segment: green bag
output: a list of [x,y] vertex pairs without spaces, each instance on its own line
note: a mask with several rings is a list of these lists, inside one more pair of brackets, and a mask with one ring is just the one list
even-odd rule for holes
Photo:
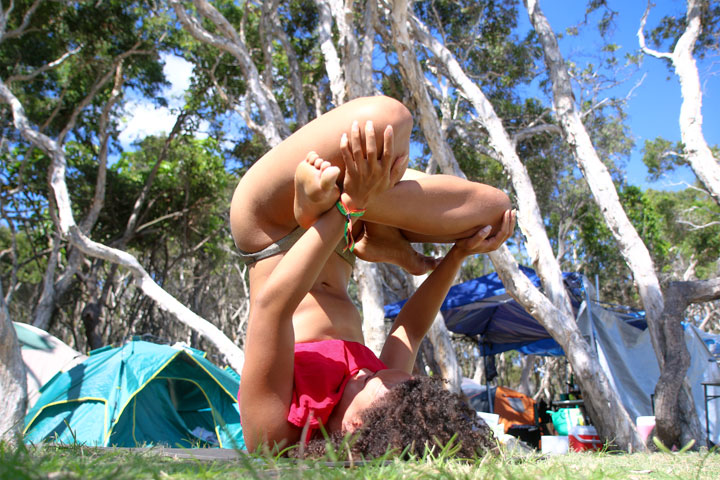
[[585,424],[582,412],[579,407],[573,408],[562,408],[555,411],[547,411],[547,413],[551,415],[554,427],[558,435],[567,436],[570,430],[573,426],[583,425]]

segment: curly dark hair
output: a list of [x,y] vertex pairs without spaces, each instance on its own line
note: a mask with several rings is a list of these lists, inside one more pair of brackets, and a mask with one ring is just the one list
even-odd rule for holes
[[[341,451],[344,445],[349,446],[350,455],[368,459],[380,457],[389,452],[407,457],[421,456],[428,450],[437,453],[452,441],[456,447],[455,456],[470,459],[497,452],[497,445],[489,428],[461,396],[445,389],[446,381],[435,377],[417,376],[395,386],[385,395],[361,414],[362,427],[352,435],[349,441],[339,432],[334,432],[329,439],[336,451]],[[300,457],[318,457],[325,454],[328,441],[322,437],[311,440],[304,448],[296,448],[290,455]]]

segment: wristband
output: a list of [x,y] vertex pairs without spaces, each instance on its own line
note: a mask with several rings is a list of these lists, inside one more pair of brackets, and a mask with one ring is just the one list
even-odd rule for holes
[[349,209],[340,199],[336,204],[337,208],[344,217],[346,218],[344,230],[344,234],[346,245],[343,250],[344,251],[350,250],[352,252],[354,249],[355,243],[352,235],[351,226],[353,217],[357,218],[362,216],[365,213],[366,209],[356,210]]

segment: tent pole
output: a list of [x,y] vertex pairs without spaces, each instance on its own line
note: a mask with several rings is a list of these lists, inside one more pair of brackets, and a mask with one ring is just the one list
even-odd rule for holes
[[[588,279],[582,274],[583,289],[585,294],[585,300],[587,311],[588,318],[589,322],[590,344],[597,357],[597,347],[595,339],[595,333],[594,322],[592,314],[591,305],[591,301],[588,290],[587,285]],[[596,283],[597,281],[597,274],[596,276]],[[596,292],[598,296],[600,294]],[[597,282],[596,287],[597,289]]]
[[485,379],[486,393],[488,401],[488,407],[489,413],[494,413],[494,403],[492,398],[491,393],[489,378],[488,363],[488,359],[489,355],[483,353],[483,364],[485,372]]

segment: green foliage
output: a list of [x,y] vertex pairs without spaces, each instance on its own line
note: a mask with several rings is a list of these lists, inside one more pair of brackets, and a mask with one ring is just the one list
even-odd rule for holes
[[[703,59],[707,55],[718,50],[718,38],[720,34],[720,3],[709,1],[699,2],[702,30],[695,44],[693,53],[696,58]],[[652,45],[657,48],[663,48],[671,52],[685,29],[687,24],[685,7],[676,14],[664,16],[650,32],[650,40]]]
[[[580,247],[584,264],[584,273],[591,278],[599,274],[603,300],[615,303],[630,304],[637,302],[631,273],[621,256],[613,236],[603,219],[595,203],[582,206],[578,233],[582,243]],[[647,247],[656,265],[663,264],[671,245],[664,233],[663,226],[663,218],[657,210],[648,194],[633,186],[627,186],[619,192],[620,201],[631,222]]]
[[[29,119],[36,124],[43,125],[46,133],[56,136],[68,122],[79,103],[84,100],[98,79],[115,68],[116,56],[133,49],[144,52],[126,57],[123,63],[123,72],[126,78],[126,85],[150,97],[154,97],[164,82],[161,66],[158,62],[157,48],[162,45],[160,38],[163,32],[153,27],[151,11],[154,2],[147,0],[126,1],[116,0],[100,2],[84,0],[75,2],[42,2],[31,17],[32,23],[23,35],[0,42],[0,76],[4,79],[18,78],[13,84],[13,91],[23,103]],[[100,107],[107,99],[113,86],[110,81],[93,99],[83,115],[78,118],[78,135],[88,138],[97,128],[96,117]],[[15,2],[8,21],[8,29],[19,27],[32,1]],[[69,51],[75,51],[58,67],[29,78],[22,77],[64,55]]]
[[673,143],[660,137],[653,140],[646,140],[643,149],[643,162],[649,170],[649,179],[654,180],[658,180],[661,176],[673,171],[678,167],[688,165],[682,154],[684,150],[684,145],[680,142]]
[[661,235],[671,246],[667,255],[658,261],[657,268],[669,275],[683,273],[676,270],[696,261],[695,272],[699,279],[707,279],[718,275],[720,266],[717,262],[720,255],[720,207],[708,196],[698,189],[689,188],[678,192],[670,192],[647,190],[646,195],[655,210],[660,216]]

